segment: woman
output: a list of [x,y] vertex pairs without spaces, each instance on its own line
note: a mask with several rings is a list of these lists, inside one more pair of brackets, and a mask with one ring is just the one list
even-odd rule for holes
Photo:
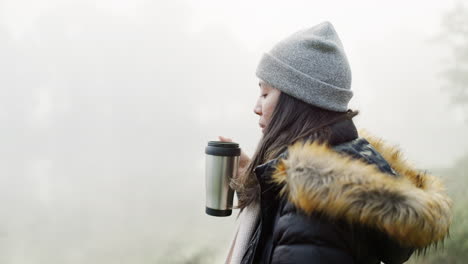
[[[226,262],[233,263],[403,263],[415,252],[444,240],[448,233],[451,220],[451,200],[445,193],[441,182],[435,177],[414,168],[403,159],[399,150],[362,130],[358,132],[352,120],[359,112],[348,109],[348,103],[353,94],[351,90],[351,71],[340,40],[331,23],[324,22],[311,28],[297,32],[281,41],[262,57],[256,72],[260,80],[260,96],[253,111],[260,117],[259,124],[263,132],[263,136],[252,159],[242,152],[239,173],[231,183],[238,195],[238,205],[241,209],[239,226]],[[223,141],[232,141],[228,138],[219,137]]]

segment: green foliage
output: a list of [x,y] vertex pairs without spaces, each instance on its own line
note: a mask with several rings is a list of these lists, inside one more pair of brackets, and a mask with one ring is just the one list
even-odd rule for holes
[[441,176],[446,182],[449,195],[454,199],[454,209],[453,207],[454,218],[451,227],[449,237],[445,240],[441,246],[431,248],[426,254],[419,256],[413,256],[411,260],[407,263],[420,264],[433,264],[437,263],[454,264],[464,264],[468,262],[468,154],[467,154],[457,162],[452,169],[438,170],[436,174]]

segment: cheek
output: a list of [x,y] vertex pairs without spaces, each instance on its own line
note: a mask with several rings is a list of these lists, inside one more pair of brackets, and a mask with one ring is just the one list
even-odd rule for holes
[[270,118],[276,106],[279,99],[279,97],[280,93],[271,93],[269,97],[265,100],[265,111],[267,114],[268,118]]
[[268,99],[264,102],[263,111],[263,112],[266,117],[270,117],[274,109],[274,102],[272,100],[268,100]]

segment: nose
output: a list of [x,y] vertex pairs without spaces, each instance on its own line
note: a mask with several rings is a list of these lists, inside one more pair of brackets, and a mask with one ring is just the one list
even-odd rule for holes
[[258,99],[255,105],[253,110],[255,114],[259,115],[260,116],[262,114],[261,109],[261,104],[260,106]]

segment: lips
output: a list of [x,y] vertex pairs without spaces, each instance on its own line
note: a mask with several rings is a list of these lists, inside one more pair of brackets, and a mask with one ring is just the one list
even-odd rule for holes
[[261,127],[262,133],[263,133],[265,129],[265,126],[263,124],[259,123],[260,129]]

